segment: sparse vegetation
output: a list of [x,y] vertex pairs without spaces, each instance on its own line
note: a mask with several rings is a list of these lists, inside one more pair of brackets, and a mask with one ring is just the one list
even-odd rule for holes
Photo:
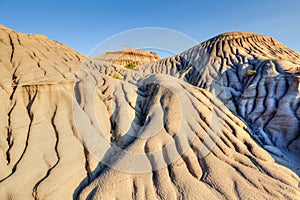
[[247,77],[255,75],[257,72],[256,70],[248,70],[245,75],[245,77]]
[[122,80],[123,78],[120,76],[116,74],[115,73],[112,77],[116,79]]
[[130,63],[126,65],[125,68],[130,69],[135,69],[136,67],[137,66],[133,63]]

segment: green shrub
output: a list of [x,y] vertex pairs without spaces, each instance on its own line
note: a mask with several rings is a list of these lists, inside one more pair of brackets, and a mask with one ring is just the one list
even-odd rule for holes
[[245,77],[248,77],[256,74],[258,72],[255,70],[248,70],[245,75]]
[[123,78],[121,76],[114,74],[112,77],[116,79],[122,80]]
[[133,63],[130,63],[126,65],[125,68],[130,69],[135,69],[136,67],[137,66]]

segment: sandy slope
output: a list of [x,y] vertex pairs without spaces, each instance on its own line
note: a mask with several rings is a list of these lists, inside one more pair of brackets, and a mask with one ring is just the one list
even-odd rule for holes
[[[0,199],[192,199],[300,199],[299,178],[293,171],[279,164],[283,163],[296,171],[299,142],[299,103],[290,101],[299,101],[298,54],[269,38],[245,33],[230,33],[205,42],[177,56],[162,60],[154,64],[142,66],[136,71],[132,71],[88,58],[57,42],[49,40],[44,36],[22,34],[0,26],[1,95],[0,142]],[[244,76],[249,68],[257,70],[257,74],[248,77]],[[277,155],[276,160],[262,147],[270,150]],[[112,77],[117,74],[123,81]],[[249,90],[254,83],[256,90]],[[280,152],[284,158],[279,160]],[[223,83],[217,76],[223,77]],[[257,98],[255,103],[250,102]],[[290,112],[283,111],[288,108]]]

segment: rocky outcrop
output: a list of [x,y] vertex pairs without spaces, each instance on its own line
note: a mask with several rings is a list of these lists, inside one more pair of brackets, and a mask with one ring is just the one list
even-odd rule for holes
[[97,60],[105,61],[110,63],[114,65],[125,66],[131,63],[132,63],[137,66],[155,62],[160,60],[160,58],[155,52],[151,52],[133,48],[126,46],[121,50],[117,51],[107,52],[103,55],[96,57]]
[[[129,70],[123,67],[85,56],[60,43],[38,36],[18,33],[7,28],[0,27],[1,96],[0,127],[0,199],[254,199],[300,199],[299,176],[294,173],[298,147],[297,140],[297,127],[269,125],[273,120],[288,119],[298,116],[297,103],[289,103],[299,94],[296,88],[298,77],[297,66],[299,55],[270,38],[246,33],[233,33],[222,35],[199,45],[179,55]],[[259,44],[261,53],[252,46],[252,40]],[[282,135],[282,143],[271,137],[273,135]],[[284,147],[288,141],[292,141],[289,147]],[[284,108],[289,108],[288,112],[282,113]],[[282,76],[283,80],[277,82],[277,78]],[[255,112],[257,120],[253,120]],[[249,73],[249,69],[256,71]],[[281,132],[274,132],[276,128]],[[249,89],[254,85],[254,90]]]

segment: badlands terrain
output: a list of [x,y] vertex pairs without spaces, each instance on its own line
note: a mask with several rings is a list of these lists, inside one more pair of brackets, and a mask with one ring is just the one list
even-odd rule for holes
[[[38,34],[24,34],[0,25],[0,131],[0,199],[145,199],[283,199],[300,200],[300,86],[300,54],[290,49],[271,37],[242,32],[225,33],[215,37],[172,57],[161,59],[154,53],[129,48],[92,58],[77,52],[65,45]],[[133,69],[127,69],[124,65],[132,62],[138,66]]]

